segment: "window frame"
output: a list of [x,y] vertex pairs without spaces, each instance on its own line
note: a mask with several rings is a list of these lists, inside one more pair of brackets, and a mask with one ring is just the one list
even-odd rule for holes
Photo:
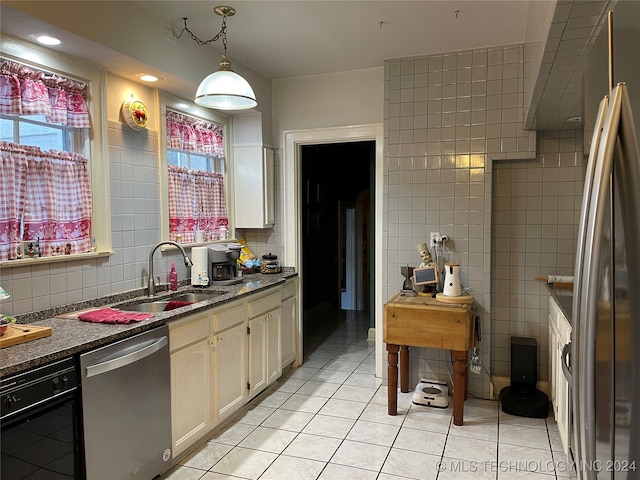
[[[233,133],[233,124],[232,117],[213,110],[200,107],[194,103],[172,95],[168,93],[159,91],[158,103],[160,110],[160,123],[159,127],[160,137],[159,179],[160,185],[160,238],[164,241],[169,240],[169,216],[168,193],[168,168],[166,118],[166,112],[167,108],[180,113],[215,123],[223,128],[223,133],[225,154],[224,173],[224,192],[229,224],[229,233],[235,232],[235,227],[233,203],[233,145],[231,141]],[[204,242],[204,244],[223,243],[229,243],[232,239],[224,240],[211,240]],[[204,245],[201,243],[184,243],[183,245],[189,247]],[[163,251],[172,247],[162,246]]]
[[79,152],[89,159],[88,163],[91,181],[92,195],[92,236],[96,242],[96,252],[90,252],[58,256],[19,259],[0,261],[1,268],[18,267],[31,264],[39,264],[108,256],[112,254],[110,191],[109,182],[104,182],[104,178],[109,178],[109,157],[105,117],[106,117],[106,71],[100,69],[55,51],[50,50],[0,34],[0,54],[7,59],[24,64],[29,67],[61,75],[88,84],[88,98],[87,102],[91,123],[87,143],[79,146]]

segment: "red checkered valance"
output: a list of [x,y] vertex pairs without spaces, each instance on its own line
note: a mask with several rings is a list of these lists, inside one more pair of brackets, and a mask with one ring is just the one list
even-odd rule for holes
[[45,115],[46,121],[75,128],[90,128],[90,122],[87,101],[87,85],[56,75],[33,69],[16,62],[5,60],[0,64],[0,114],[11,115]]
[[169,110],[167,110],[167,147],[206,155],[212,155],[219,158],[224,157],[223,131],[221,126],[183,114]]

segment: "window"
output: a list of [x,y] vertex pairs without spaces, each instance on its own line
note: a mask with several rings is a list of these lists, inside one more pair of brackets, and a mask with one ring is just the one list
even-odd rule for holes
[[196,231],[204,232],[205,241],[213,241],[225,236],[219,232],[228,230],[228,219],[225,184],[225,124],[185,114],[171,109],[167,109],[165,126],[166,138],[167,180],[168,203],[167,207],[168,217],[167,222],[168,238],[174,241],[178,240],[184,243],[195,243]]
[[[42,256],[41,261],[50,261],[66,254],[83,254],[95,250],[105,251],[110,248],[109,222],[93,222],[94,218],[109,216],[108,191],[98,180],[107,171],[107,160],[89,161],[92,152],[100,151],[102,132],[99,111],[90,118],[89,113],[96,106],[92,100],[99,98],[102,73],[93,68],[59,56],[53,56],[45,50],[2,37],[2,53],[0,77],[0,177],[4,188],[0,195],[0,261],[4,267],[19,264],[30,256]],[[22,52],[17,56],[8,52]]]

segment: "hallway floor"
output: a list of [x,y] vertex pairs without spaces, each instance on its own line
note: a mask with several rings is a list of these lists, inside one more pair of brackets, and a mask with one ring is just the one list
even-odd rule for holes
[[572,478],[562,447],[554,419],[533,419],[503,414],[497,401],[466,400],[464,410],[464,425],[459,427],[452,424],[452,398],[448,410],[412,405],[411,394],[398,393],[398,416],[387,416],[387,390],[374,375],[375,369],[373,342],[367,340],[368,318],[355,312],[342,313],[330,327],[314,335],[312,342],[305,342],[305,361],[302,367],[290,370],[265,392],[260,395],[222,431],[215,434],[200,448],[163,476],[162,480],[211,480],[234,479],[287,480],[387,480],[506,479],[546,480]]

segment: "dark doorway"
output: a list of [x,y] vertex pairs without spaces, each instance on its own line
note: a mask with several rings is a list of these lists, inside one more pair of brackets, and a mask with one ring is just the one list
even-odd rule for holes
[[346,312],[370,312],[373,282],[369,280],[373,271],[372,253],[373,249],[373,181],[375,169],[375,141],[363,141],[301,146],[301,200],[302,214],[301,235],[303,278],[303,328],[305,345],[315,338],[335,329]]

